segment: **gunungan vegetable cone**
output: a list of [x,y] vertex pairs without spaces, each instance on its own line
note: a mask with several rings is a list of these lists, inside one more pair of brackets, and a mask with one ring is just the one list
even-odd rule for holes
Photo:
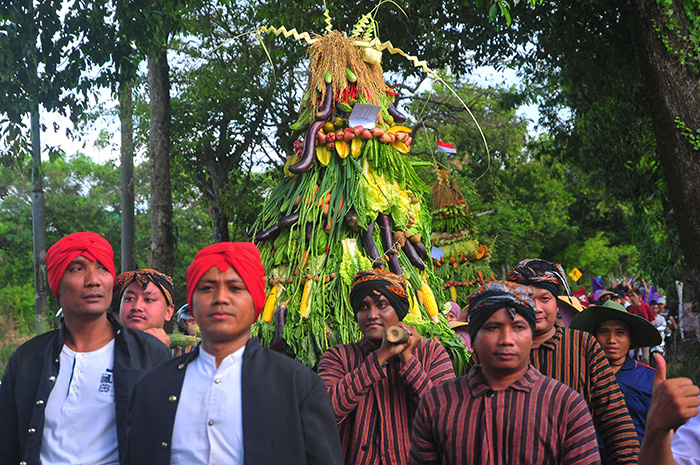
[[455,180],[444,168],[437,172],[437,178],[431,187],[433,202],[433,218],[431,240],[432,245],[442,251],[442,257],[433,258],[435,273],[445,281],[443,287],[449,299],[464,307],[467,302],[467,296],[486,280],[491,280],[493,275],[489,263],[488,245],[478,242],[476,226],[462,193]]
[[[401,125],[407,119],[392,104],[396,94],[385,82],[380,64],[376,62],[378,50],[368,51],[354,44],[355,39],[334,31],[317,38],[310,48],[309,82],[300,106],[299,119],[291,126],[300,136],[285,166],[285,177],[268,198],[251,231],[251,239],[258,244],[267,274],[267,293],[275,289],[275,312],[258,321],[252,330],[264,344],[295,357],[310,367],[316,367],[323,352],[332,345],[357,341],[361,338],[349,301],[352,278],[358,271],[374,267],[385,268],[403,275],[409,284],[410,297],[420,310],[405,319],[427,337],[437,336],[447,348],[459,373],[464,371],[469,354],[441,315],[429,315],[427,309],[436,306],[432,300],[426,305],[422,291],[427,284],[441,309],[444,300],[443,281],[434,275],[429,253],[430,217],[424,203],[427,187],[416,174],[408,159],[411,143],[411,129]],[[348,126],[349,115],[359,103],[373,103],[381,108],[372,130]]]

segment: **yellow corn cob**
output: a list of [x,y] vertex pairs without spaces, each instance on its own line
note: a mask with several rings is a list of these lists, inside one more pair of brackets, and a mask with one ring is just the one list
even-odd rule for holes
[[262,314],[262,320],[266,323],[270,323],[272,319],[277,298],[278,291],[279,285],[275,285],[272,289],[265,303],[264,308]]
[[456,288],[455,286],[451,286],[450,288],[451,296],[453,302],[456,302],[457,299]]
[[310,279],[305,283],[301,299],[300,308],[299,310],[302,317],[307,319],[309,315],[309,310],[310,310],[308,301],[311,287],[312,280]]
[[428,284],[424,282],[422,285],[422,291],[424,303],[429,316],[434,323],[438,323],[439,320],[438,315],[438,310],[436,301],[433,293],[431,289]]

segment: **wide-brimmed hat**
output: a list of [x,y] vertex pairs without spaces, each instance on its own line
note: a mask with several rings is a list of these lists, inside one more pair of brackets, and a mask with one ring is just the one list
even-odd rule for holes
[[660,333],[649,321],[642,317],[629,313],[622,305],[610,300],[601,305],[591,306],[574,317],[569,327],[573,329],[584,330],[594,335],[598,325],[602,322],[610,320],[619,320],[628,324],[630,328],[631,349],[641,347],[649,347],[660,345],[662,341]]

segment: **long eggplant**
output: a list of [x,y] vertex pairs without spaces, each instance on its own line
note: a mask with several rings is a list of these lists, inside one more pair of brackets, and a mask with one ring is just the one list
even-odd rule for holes
[[385,249],[385,253],[388,260],[389,269],[394,273],[398,275],[402,275],[402,270],[398,261],[396,254],[391,251],[393,244],[393,239],[388,216],[380,213],[377,218],[377,223],[380,228],[382,243]]
[[402,249],[409,260],[414,266],[422,271],[426,270],[425,269],[425,265],[417,253],[417,252],[410,240],[406,240]]
[[333,94],[333,88],[331,83],[326,83],[326,90],[324,100],[320,110],[316,113],[315,118],[318,121],[324,121],[330,116],[332,108]]
[[276,223],[269,228],[255,235],[254,240],[256,244],[261,241],[271,240],[277,237],[281,233],[281,229]]
[[377,223],[380,229],[380,235],[382,243],[386,254],[390,254],[393,247],[393,236],[391,231],[390,224],[388,216],[380,213],[377,218]]
[[281,228],[288,228],[290,227],[298,221],[300,215],[299,211],[295,213],[291,214],[281,218],[276,222],[276,225],[280,227]]
[[423,260],[429,260],[429,256],[425,247],[422,243],[422,242],[419,241],[412,244],[415,250],[418,254]]
[[280,352],[284,349],[286,343],[283,337],[284,328],[286,323],[287,306],[283,303],[276,309],[275,314],[275,331],[273,340],[271,344],[271,349]]
[[381,261],[379,261],[381,255],[378,250],[374,241],[373,238],[375,227],[375,221],[372,221],[368,226],[367,231],[363,233],[362,238],[362,242],[366,252],[373,262],[373,267],[378,268],[385,269]]
[[406,121],[407,117],[396,108],[393,104],[394,103],[389,103],[387,110],[390,115],[394,118],[394,122],[397,123],[402,123]]
[[304,143],[302,154],[298,162],[288,167],[288,169],[291,173],[300,174],[307,171],[313,164],[315,156],[317,134],[324,124],[324,121],[315,121],[310,127],[307,132]]

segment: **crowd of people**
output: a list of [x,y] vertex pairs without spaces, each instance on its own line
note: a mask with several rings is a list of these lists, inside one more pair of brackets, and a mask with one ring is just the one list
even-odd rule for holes
[[[355,275],[349,298],[362,338],[358,343],[333,346],[323,354],[316,372],[288,357],[262,346],[250,332],[265,303],[264,269],[254,243],[218,243],[198,251],[186,274],[186,305],[175,312],[173,279],[157,270],[140,269],[116,276],[111,245],[95,233],[74,233],[58,241],[46,253],[49,284],[62,309],[61,328],[36,337],[19,347],[10,359],[0,390],[0,464],[430,464],[586,464],[591,463],[700,464],[700,390],[687,378],[665,379],[663,301],[644,306],[632,290],[628,298],[615,291],[601,293],[594,305],[584,305],[569,293],[562,266],[536,258],[519,262],[504,281],[487,281],[471,294],[464,309],[455,304],[448,309],[452,326],[472,352],[468,374],[456,378],[449,356],[440,343],[423,337],[403,320],[410,306],[405,279],[385,270],[364,270]],[[196,336],[195,344],[175,348],[163,328],[174,316],[180,333]],[[406,337],[398,340],[387,338],[387,328],[399,327]],[[652,354],[656,369],[647,364]]]

